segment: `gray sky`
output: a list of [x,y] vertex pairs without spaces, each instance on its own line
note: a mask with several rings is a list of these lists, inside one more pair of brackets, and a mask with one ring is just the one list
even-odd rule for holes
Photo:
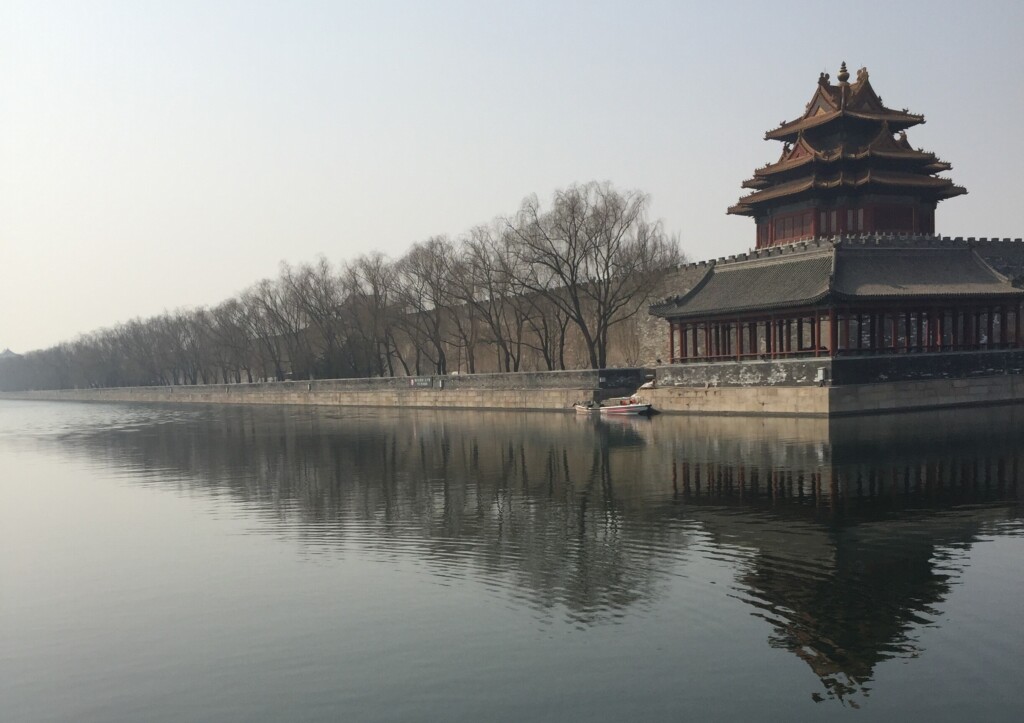
[[755,167],[777,158],[782,146],[762,140],[765,130],[801,114],[821,71],[868,66],[873,86],[888,105],[925,114],[929,123],[909,132],[910,141],[954,164],[951,177],[971,194],[939,204],[938,232],[966,236],[1023,236],[1017,178],[1024,172],[1024,42],[1024,2],[992,2],[466,2],[60,2],[0,1],[0,345],[24,353],[130,318],[220,302],[261,278],[276,276],[279,261],[306,262],[324,253],[333,263],[378,249],[397,257],[413,243],[442,232],[456,237],[478,224],[515,211],[524,196],[535,192],[543,200],[570,183],[603,180],[651,194],[653,211],[693,259],[736,253],[753,246],[753,221],[724,215]]

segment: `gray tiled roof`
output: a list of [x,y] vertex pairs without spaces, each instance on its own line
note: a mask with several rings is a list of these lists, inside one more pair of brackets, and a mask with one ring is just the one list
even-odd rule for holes
[[840,248],[833,290],[838,296],[863,298],[922,296],[972,296],[1003,295],[1017,291],[1006,278],[994,271],[971,247],[949,248]]
[[691,315],[776,308],[815,302],[827,293],[834,249],[827,247],[810,253],[801,253],[784,256],[735,262],[720,262],[710,267],[702,283],[678,300],[653,307],[651,312],[661,316]]
[[1024,270],[1024,244],[993,245],[943,239],[913,239],[872,238],[829,242],[814,242],[754,253],[688,268],[700,273],[700,280],[690,288],[680,289],[680,295],[651,307],[650,312],[661,317],[693,317],[788,308],[838,301],[917,297],[924,298],[959,296],[1024,296],[1024,292],[986,261],[986,255],[1008,267]]

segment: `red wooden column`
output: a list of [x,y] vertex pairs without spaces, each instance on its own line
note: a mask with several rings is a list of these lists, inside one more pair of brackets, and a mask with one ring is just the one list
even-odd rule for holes
[[705,352],[705,358],[710,359],[712,355],[711,350],[711,331],[710,322],[704,321],[704,332],[705,342],[704,346]]
[[837,354],[838,348],[838,321],[835,307],[830,307],[829,310],[829,356],[834,358]]
[[680,356],[684,361],[688,359],[689,353],[687,341],[688,325],[684,323],[680,323],[680,337],[679,346]]
[[993,349],[994,341],[994,307],[989,306],[987,309],[987,337],[986,348]]
[[905,337],[904,342],[904,350],[909,353],[911,345],[911,312],[905,308],[902,312],[903,316],[904,334]]
[[743,331],[741,322],[737,319],[735,322],[736,336],[737,347],[736,352],[736,357],[737,361],[740,361],[743,355]]
[[669,342],[668,346],[669,356],[669,363],[673,363],[675,360],[675,340],[676,322],[670,322],[669,327]]

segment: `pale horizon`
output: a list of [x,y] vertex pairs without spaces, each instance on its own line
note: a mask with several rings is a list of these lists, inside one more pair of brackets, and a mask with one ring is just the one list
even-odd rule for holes
[[734,6],[643,2],[625,9],[613,3],[395,3],[371,6],[336,3],[8,3],[0,9],[0,285],[0,349],[29,352],[137,317],[218,303],[278,271],[279,262],[304,263],[323,255],[334,263],[379,250],[394,258],[432,235],[460,236],[474,226],[513,212],[530,193],[546,201],[556,189],[595,180],[650,194],[652,211],[692,260],[735,254],[754,246],[753,222],[724,213],[743,193],[741,182],[780,153],[782,144],[763,140],[764,131],[801,114],[821,71],[835,74],[841,62],[870,69],[872,84],[887,105],[926,115],[927,124],[908,130],[909,141],[954,165],[945,175],[970,193],[939,204],[935,230],[948,236],[1017,237],[1024,235],[1011,178],[1024,159],[1017,121],[1024,107],[1018,76],[1024,56],[1018,41],[1024,8],[1004,3],[861,3],[856,8],[805,3]]

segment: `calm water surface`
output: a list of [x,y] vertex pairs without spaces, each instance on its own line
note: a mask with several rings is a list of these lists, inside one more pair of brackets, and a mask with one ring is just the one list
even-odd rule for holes
[[840,421],[669,417],[605,422],[555,414],[76,404],[2,401],[0,405],[0,719],[15,721],[432,721],[823,720],[1020,720],[1024,645],[1024,408]]

